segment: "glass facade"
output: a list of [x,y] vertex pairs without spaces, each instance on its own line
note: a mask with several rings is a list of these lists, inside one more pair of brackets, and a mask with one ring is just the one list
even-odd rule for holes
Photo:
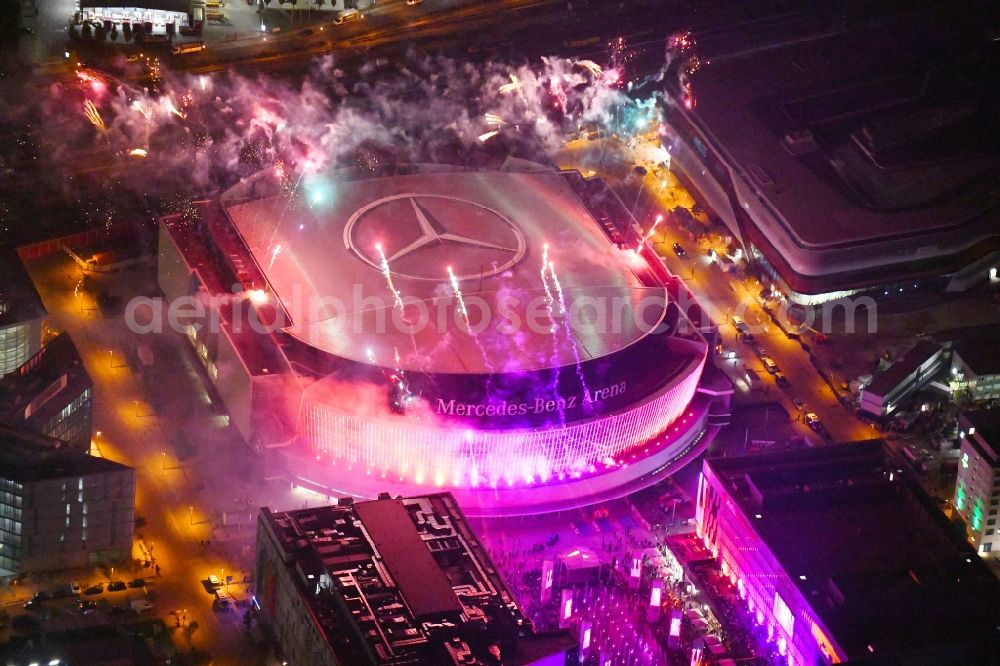
[[0,546],[0,576],[10,574],[18,571],[21,557],[22,520],[22,498],[23,489],[21,484],[7,479],[0,479]]
[[0,377],[12,372],[22,365],[28,359],[31,352],[31,326],[27,324],[20,324],[0,329]]
[[92,390],[87,388],[46,423],[42,430],[44,434],[65,441],[77,449],[89,450],[91,434]]

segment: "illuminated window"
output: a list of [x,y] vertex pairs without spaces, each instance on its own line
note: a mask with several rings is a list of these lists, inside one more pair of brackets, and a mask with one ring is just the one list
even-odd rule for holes
[[963,453],[962,456],[962,468],[967,469],[969,465],[969,457],[967,453]]
[[778,623],[785,631],[789,638],[793,636],[794,621],[794,617],[791,610],[779,595],[775,594],[773,609],[774,615]]
[[13,372],[27,360],[29,355],[29,349],[30,325],[18,325],[0,329],[0,376]]

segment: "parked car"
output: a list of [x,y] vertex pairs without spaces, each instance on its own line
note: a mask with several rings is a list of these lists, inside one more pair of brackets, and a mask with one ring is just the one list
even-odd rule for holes
[[779,386],[786,387],[790,385],[790,383],[786,376],[779,370],[773,374],[776,382]]
[[146,583],[143,579],[136,579],[131,581],[126,585],[130,588],[144,588]]
[[84,595],[94,595],[101,594],[104,590],[104,583],[99,583],[88,587],[84,591]]
[[766,370],[772,374],[776,374],[780,372],[780,368],[774,360],[767,356],[763,356],[762,361]]
[[808,426],[815,431],[819,432],[823,429],[823,425],[818,415],[812,412],[805,413],[805,421]]
[[127,589],[127,584],[123,581],[113,581],[108,584],[107,589],[109,592],[122,591]]
[[208,576],[208,581],[212,588],[219,588],[221,584],[219,579],[216,575],[212,574]]
[[143,599],[138,600],[134,600],[130,601],[130,607],[134,613],[139,614],[145,611],[153,609],[153,605],[150,601]]
[[230,611],[232,608],[229,596],[222,590],[217,590],[215,594],[216,597],[213,604],[216,609],[224,611]]
[[672,248],[674,252],[678,257],[683,258],[686,256],[686,252],[684,248],[678,243],[673,243]]

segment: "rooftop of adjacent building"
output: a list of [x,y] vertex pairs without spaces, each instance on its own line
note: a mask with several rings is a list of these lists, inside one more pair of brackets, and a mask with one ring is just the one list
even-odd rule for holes
[[[87,664],[91,666],[146,666],[153,663],[162,663],[162,647],[144,638],[140,632],[126,631],[122,625],[102,623],[87,615],[82,627],[77,617],[75,628],[48,630],[37,636],[16,636],[0,645],[0,658],[4,664],[48,664],[56,661],[60,664]],[[66,626],[73,624],[58,622],[61,617],[46,622]]]
[[335,653],[342,659],[388,664],[405,663],[461,663],[459,655],[466,651],[483,664],[517,664],[571,648],[576,643],[566,634],[534,635],[530,626],[449,492],[413,498],[376,500],[276,513],[263,508],[261,515],[276,538],[303,597]]
[[29,431],[0,423],[0,477],[20,483],[27,483],[44,480],[84,476],[101,473],[131,470],[131,468],[105,458],[91,456],[68,448],[59,440]]
[[10,424],[21,423],[33,429],[43,425],[93,384],[76,347],[68,333],[64,332],[57,336],[18,369],[0,380],[0,422]]
[[994,640],[995,620],[1000,614],[1000,583],[920,487],[903,470],[881,439],[787,452],[705,461],[735,500],[748,525],[771,552],[811,606],[813,612],[852,659],[901,654],[907,650],[939,648]]
[[935,354],[941,351],[942,347],[939,343],[929,340],[920,340],[897,359],[885,370],[876,374],[871,382],[864,390],[875,395],[883,396],[887,395]]
[[992,409],[980,409],[963,412],[960,418],[960,423],[966,428],[967,438],[989,460],[993,466],[1000,466],[1000,409],[994,408]]
[[790,236],[803,248],[867,247],[875,240],[912,239],[934,251],[932,239],[948,233],[970,239],[1000,234],[1000,195],[992,185],[1000,165],[996,150],[996,50],[987,24],[997,17],[995,6],[969,1],[943,13],[928,5],[893,10],[863,5],[834,7],[827,5],[695,33],[700,69],[691,77],[697,104],[692,114],[780,214]]
[[940,332],[934,335],[935,339],[941,342],[950,342],[953,350],[969,368],[973,372],[978,376],[1000,374],[1000,334],[996,325],[991,324],[979,326],[959,328]]
[[8,246],[0,246],[0,329],[16,324],[43,318],[47,313],[34,285],[15,249]]
[[266,328],[279,316],[286,322],[288,317],[275,311],[272,302],[256,305],[248,301],[241,289],[261,289],[267,285],[264,278],[254,263],[248,259],[243,269],[247,274],[238,276],[230,269],[230,257],[237,255],[242,258],[245,254],[226,219],[224,211],[217,201],[196,202],[195,215],[174,214],[164,217],[161,222],[173,241],[181,251],[191,270],[197,271],[207,291],[206,297],[215,299],[227,333],[240,354],[240,358],[252,376],[282,373],[288,369],[273,336],[258,334],[262,326]]

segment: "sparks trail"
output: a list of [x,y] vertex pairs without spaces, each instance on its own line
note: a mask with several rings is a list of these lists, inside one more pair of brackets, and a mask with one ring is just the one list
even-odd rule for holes
[[449,277],[449,281],[453,292],[457,300],[459,308],[459,312],[465,321],[466,327],[472,329],[469,325],[468,313],[460,287],[459,282],[453,271],[452,267],[448,266],[446,269]]
[[[556,334],[558,330],[555,319],[553,294],[550,288],[548,275],[551,265],[549,258],[549,243],[543,243],[542,266],[540,272],[541,281],[546,295],[546,310],[551,322],[550,331],[552,339],[552,351],[549,362],[553,369],[553,377],[551,387],[552,394],[555,398],[559,398],[559,340]],[[558,410],[560,424],[565,424],[565,409],[561,406],[563,402],[557,402],[560,406]]]
[[95,128],[103,135],[105,135],[107,131],[106,125],[97,108],[91,100],[86,100],[84,104],[84,114]]
[[503,95],[513,92],[521,92],[521,82],[515,74],[509,73],[510,83],[501,85],[498,92]]
[[[549,262],[549,271],[558,299],[560,309],[563,314],[563,327],[565,336],[571,347],[574,356],[576,372],[582,388],[583,395],[590,395],[584,374],[582,370],[581,361],[578,348],[568,321],[569,318],[565,302],[564,294],[553,263]],[[585,402],[584,405],[590,405]]]
[[[448,265],[447,270],[450,284],[458,304],[458,311],[462,316],[465,323],[467,333],[471,336],[480,354],[482,359],[491,376],[495,370],[490,358],[482,344],[477,333],[473,331],[470,322],[468,312],[458,278],[454,273],[452,267]],[[492,384],[488,382],[487,389],[488,394],[491,394],[491,388]]]
[[641,238],[634,251],[636,256],[640,255],[646,243],[652,236],[660,222],[663,220],[663,215],[657,215],[652,226],[648,230]]
[[541,269],[540,270],[541,281],[546,295],[547,302],[551,307],[552,299],[552,295],[547,277],[547,273],[549,266],[549,243],[544,243],[543,248]]
[[[388,287],[393,296],[396,308],[397,306],[402,313],[403,307],[403,303],[400,292],[395,288],[392,278],[390,268],[382,247],[381,243],[376,243],[375,247],[380,259],[380,267],[386,281]],[[397,363],[398,361],[398,350],[397,352]]]
[[283,249],[283,245],[281,243],[277,243],[272,249],[268,267],[269,272],[272,269],[277,258],[280,254]]

